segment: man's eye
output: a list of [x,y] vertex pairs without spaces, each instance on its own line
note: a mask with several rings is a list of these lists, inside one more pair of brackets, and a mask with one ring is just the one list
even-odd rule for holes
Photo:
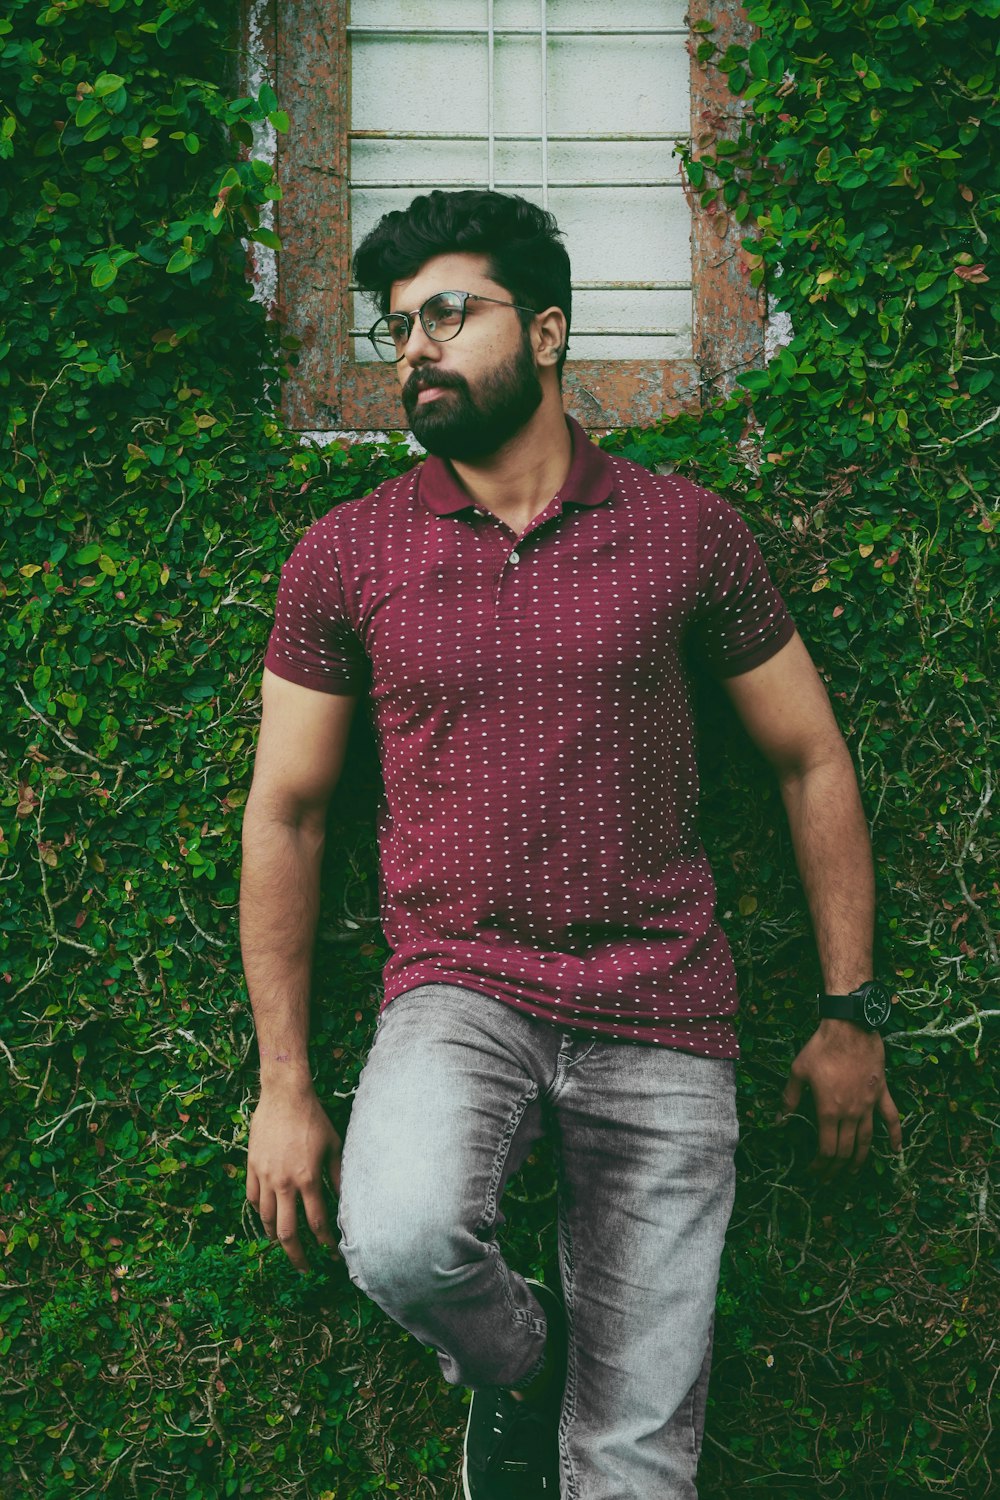
[[396,346],[402,345],[407,342],[409,334],[409,326],[408,319],[400,317],[387,319],[386,325],[389,337]]
[[444,328],[456,326],[462,320],[462,306],[449,302],[443,302],[434,304],[425,310],[424,319],[425,324],[432,328]]

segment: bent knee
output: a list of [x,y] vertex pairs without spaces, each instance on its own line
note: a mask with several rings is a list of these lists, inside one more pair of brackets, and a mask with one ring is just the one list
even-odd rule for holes
[[462,1280],[463,1271],[481,1261],[489,1251],[473,1230],[462,1224],[460,1214],[447,1212],[447,1205],[400,1203],[376,1197],[371,1191],[365,1191],[359,1201],[357,1195],[342,1196],[339,1215],[341,1236],[339,1248],[352,1282],[387,1311],[401,1313],[436,1301]]

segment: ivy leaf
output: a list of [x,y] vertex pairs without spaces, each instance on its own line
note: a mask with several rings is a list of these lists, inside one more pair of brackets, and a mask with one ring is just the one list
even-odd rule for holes
[[111,73],[102,73],[96,80],[94,86],[94,97],[98,99],[104,98],[125,87],[126,80],[119,75]]
[[770,61],[766,47],[758,40],[751,44],[749,51],[748,61],[751,74],[757,79],[767,79],[769,75],[769,65]]
[[259,243],[272,250],[279,251],[283,248],[279,236],[272,231],[266,228],[258,228],[253,231],[250,237],[253,241]]
[[102,105],[93,97],[86,97],[78,106],[74,115],[74,122],[79,129],[84,129],[92,123],[102,112]]
[[108,287],[115,281],[118,271],[117,265],[107,257],[103,257],[94,264],[91,274],[91,284],[98,290]]

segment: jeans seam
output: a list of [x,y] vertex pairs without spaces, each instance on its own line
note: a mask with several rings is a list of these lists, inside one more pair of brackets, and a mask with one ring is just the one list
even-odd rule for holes
[[695,1401],[695,1391],[700,1375],[700,1371],[688,1394],[686,1402],[687,1409],[686,1414],[686,1422],[690,1447],[690,1457],[697,1465],[698,1455],[698,1446],[694,1415]]
[[565,1060],[565,1065],[567,1069],[574,1067],[588,1058],[594,1050],[597,1045],[596,1039],[589,1043],[584,1051],[575,1056],[568,1056]]
[[569,1449],[568,1432],[575,1417],[577,1367],[574,1312],[575,1275],[573,1261],[572,1236],[563,1186],[558,1209],[558,1218],[562,1236],[561,1274],[566,1325],[566,1374],[561,1416],[558,1432],[558,1442],[560,1457],[568,1482],[566,1500],[577,1500],[579,1488]]
[[[495,1227],[500,1183],[514,1137],[528,1107],[538,1096],[537,1084],[532,1083],[516,1103],[500,1136],[485,1196],[485,1200],[477,1228],[492,1233]],[[496,1241],[491,1238],[485,1245],[494,1273],[500,1280],[505,1303],[514,1323],[530,1327],[537,1332],[541,1332],[541,1321],[517,1308],[513,1302],[507,1265],[500,1254]]]
[[568,1055],[575,1039],[565,1032],[557,1056],[553,1079],[546,1092],[546,1102],[550,1106],[555,1104],[567,1085],[569,1071],[590,1056],[597,1044],[596,1040],[589,1043],[585,1051],[575,1057]]

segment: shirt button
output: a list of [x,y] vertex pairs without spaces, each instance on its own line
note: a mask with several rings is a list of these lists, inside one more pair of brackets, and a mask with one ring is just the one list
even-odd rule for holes
[[515,551],[510,554],[509,559],[510,562],[515,564],[519,562],[520,560],[519,554]]

